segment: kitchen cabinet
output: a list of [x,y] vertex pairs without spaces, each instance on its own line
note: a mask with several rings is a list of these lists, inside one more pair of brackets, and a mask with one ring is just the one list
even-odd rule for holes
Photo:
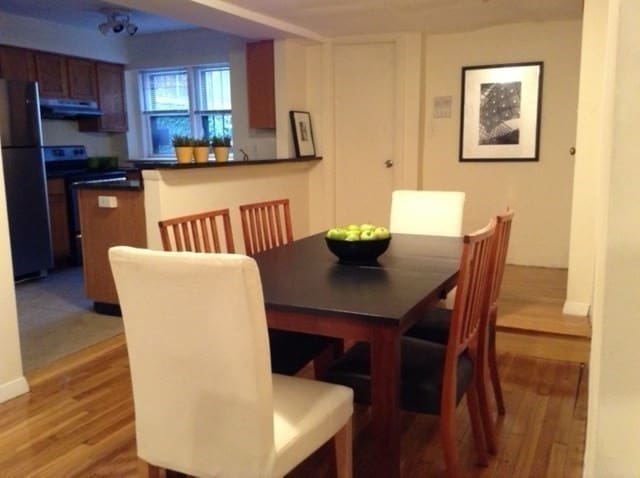
[[68,217],[66,191],[63,178],[53,178],[47,180],[47,187],[52,247],[55,267],[68,264],[71,258]]
[[39,86],[40,96],[50,98],[68,98],[68,92],[67,58],[63,55],[38,51],[35,51],[36,76]]
[[0,46],[0,77],[13,80],[36,81],[35,57],[33,51],[25,49],[7,46]]
[[[144,192],[140,189],[115,189],[106,187],[80,186],[78,190],[78,196],[82,242],[83,270],[86,296],[95,302],[96,311],[106,310],[118,304],[117,294],[108,258],[108,248],[117,245],[126,245],[143,248],[147,247],[144,201]],[[109,207],[99,207],[99,197],[103,197]]]
[[67,61],[68,87],[68,96],[73,99],[91,101],[97,101],[96,88],[96,77],[95,62],[90,60],[69,57]]
[[275,116],[275,93],[273,40],[248,43],[246,47],[247,95],[248,95],[249,128],[266,129],[275,129],[276,125]]
[[80,131],[126,132],[128,128],[125,103],[124,74],[124,65],[100,62],[96,62],[96,69],[97,86],[98,98],[98,105],[102,112],[100,117],[84,118],[80,119],[78,123]]

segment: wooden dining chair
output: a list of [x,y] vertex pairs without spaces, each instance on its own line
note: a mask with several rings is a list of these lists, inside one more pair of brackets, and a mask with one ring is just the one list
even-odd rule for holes
[[293,238],[289,199],[280,199],[275,200],[239,205],[244,243],[246,253],[250,255],[292,242]]
[[[512,222],[515,213],[509,207],[506,212],[496,217],[496,233],[491,256],[491,273],[490,286],[487,291],[489,304],[488,312],[489,316],[488,322],[487,349],[486,361],[499,415],[505,415],[505,408],[497,364],[496,339],[497,304],[504,272]],[[443,308],[438,308],[431,311],[419,322],[407,331],[406,335],[443,344],[448,340],[450,324],[452,315],[451,310]],[[486,391],[486,379],[480,384],[481,390]],[[487,394],[482,392],[481,399],[486,400]],[[488,409],[487,405],[483,403],[483,408]],[[484,416],[489,416],[485,411]]]
[[164,476],[163,470],[204,477],[282,477],[330,439],[333,445],[338,478],[352,477],[351,426],[353,394],[350,389],[313,380],[274,374],[269,367],[269,347],[264,302],[260,276],[255,260],[244,255],[229,254],[175,253],[120,246],[109,249],[109,257],[122,310],[135,410],[136,445],[140,471],[146,476]]
[[[402,408],[408,411],[439,415],[441,440],[448,477],[460,477],[457,450],[455,412],[458,403],[465,394],[479,463],[487,464],[485,433],[480,407],[477,374],[481,373],[482,363],[481,343],[485,340],[487,315],[486,289],[490,286],[490,257],[495,229],[495,218],[488,226],[464,237],[464,241],[457,284],[458,291],[451,317],[448,341],[445,345],[409,337],[401,337],[400,403]],[[329,369],[325,380],[353,387],[355,402],[370,403],[371,395],[370,345],[360,341],[343,354]]]
[[[162,220],[158,223],[164,251],[182,251],[218,253],[223,252],[234,253],[235,249],[231,227],[229,209],[221,209]],[[222,228],[222,234],[218,231]]]
[[[241,217],[245,250],[248,255],[252,255],[293,242],[292,224],[289,198],[280,199],[239,205]],[[330,361],[341,353],[344,347],[343,342],[337,339],[289,331],[270,329],[269,334],[274,348],[289,350],[290,359],[285,354],[278,360],[273,362],[274,366],[291,373],[296,373],[301,369],[300,365],[314,361],[314,373],[317,378],[322,377]]]

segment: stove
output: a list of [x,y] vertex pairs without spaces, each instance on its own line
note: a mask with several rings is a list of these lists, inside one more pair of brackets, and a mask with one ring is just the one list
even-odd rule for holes
[[86,182],[117,181],[123,181],[127,179],[125,170],[111,168],[105,169],[89,167],[89,163],[86,148],[81,145],[70,145],[68,146],[49,146],[43,147],[43,153],[47,178],[63,178],[65,183],[69,236],[70,240],[71,262],[76,265],[82,264],[81,241],[81,231],[80,226],[76,185]]

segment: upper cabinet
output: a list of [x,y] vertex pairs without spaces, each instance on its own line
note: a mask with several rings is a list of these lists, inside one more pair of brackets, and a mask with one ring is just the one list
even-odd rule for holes
[[96,62],[96,74],[98,98],[98,105],[102,112],[101,116],[93,118],[83,118],[78,121],[80,131],[126,132],[128,128],[125,104],[124,73],[124,65],[100,62]]
[[93,101],[97,101],[96,88],[96,67],[94,61],[71,57],[67,59],[68,89],[69,98],[81,100]]
[[13,80],[36,81],[36,76],[35,59],[33,51],[9,46],[0,46],[0,77]]
[[275,93],[273,40],[248,43],[246,47],[247,89],[248,100],[249,128],[275,129],[276,125],[275,114]]
[[38,51],[35,52],[36,74],[41,97],[60,98],[68,98],[68,92],[67,58],[62,55]]

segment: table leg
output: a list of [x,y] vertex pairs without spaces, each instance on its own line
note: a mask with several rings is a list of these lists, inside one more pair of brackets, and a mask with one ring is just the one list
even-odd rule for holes
[[400,374],[400,341],[397,329],[389,328],[382,328],[375,331],[371,344],[371,388],[372,428],[375,443],[374,450],[376,464],[374,468],[376,477],[395,478],[400,477],[400,426],[399,422]]

